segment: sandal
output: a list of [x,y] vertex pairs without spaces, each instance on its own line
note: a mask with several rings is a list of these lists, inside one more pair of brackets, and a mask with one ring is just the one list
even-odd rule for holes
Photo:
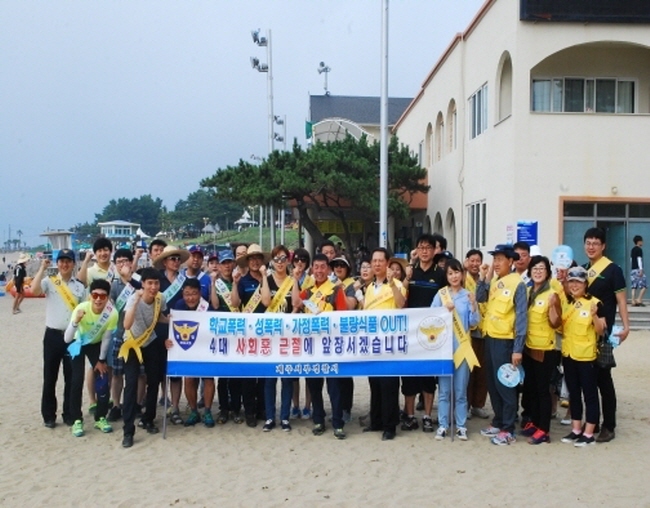
[[185,423],[183,421],[183,420],[180,416],[178,411],[173,411],[170,416],[170,419],[173,424],[177,425]]

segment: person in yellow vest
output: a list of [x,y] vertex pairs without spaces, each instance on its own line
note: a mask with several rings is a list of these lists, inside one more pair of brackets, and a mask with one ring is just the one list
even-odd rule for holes
[[[517,410],[517,389],[506,386],[499,381],[497,375],[498,369],[505,364],[511,364],[517,368],[521,363],[527,328],[527,298],[526,287],[519,274],[512,272],[513,263],[520,257],[510,244],[499,244],[490,253],[493,257],[492,271],[482,267],[477,289],[477,302],[487,302],[486,312],[483,322],[485,337],[485,363],[488,379],[488,390],[492,407],[495,413],[491,425],[481,431],[482,435],[490,437],[494,445],[508,445],[516,441],[514,433]],[[493,271],[494,279],[490,276]]]
[[[561,439],[562,443],[573,443],[577,448],[597,443],[593,433],[600,417],[600,409],[597,384],[597,340],[606,328],[606,322],[601,301],[587,293],[588,271],[584,268],[579,266],[569,269],[566,278],[568,290],[567,301],[563,307],[561,317],[563,325],[562,359],[565,379],[570,396],[569,400],[572,424],[572,432]],[[584,397],[585,424],[583,432],[583,398]],[[551,316],[556,312],[551,307]]]
[[[397,426],[399,422],[399,377],[389,377],[380,376],[369,378],[371,395],[370,414],[370,426],[365,428],[364,431],[383,431],[382,440],[391,440],[395,438]],[[400,281],[393,278],[392,272],[388,270],[389,254],[386,248],[377,248],[372,251],[371,263],[374,276],[374,280],[366,290],[363,310],[402,309],[406,303],[406,290]]]
[[[552,409],[552,401],[550,389],[551,379],[556,367],[555,345],[556,339],[556,329],[562,324],[558,316],[561,312],[560,299],[551,285],[551,269],[549,259],[543,256],[533,256],[530,261],[527,275],[533,284],[528,289],[528,327],[523,359],[523,364],[526,375],[524,382],[522,402],[527,401],[530,420],[520,433],[529,438],[528,443],[534,445],[550,442],[549,434]],[[555,307],[557,316],[552,321],[549,311],[550,307]]]
[[[448,259],[445,265],[445,273],[448,284],[439,290],[433,300],[431,307],[446,307],[453,315],[454,361],[455,367],[453,377],[455,410],[456,438],[464,441],[468,440],[466,424],[468,406],[467,401],[467,388],[471,370],[479,364],[471,344],[469,331],[471,327],[478,325],[480,318],[475,295],[463,287],[465,274],[463,266],[458,259]],[[438,379],[439,391],[439,399],[438,410],[439,426],[435,436],[435,440],[442,440],[446,437],[449,427],[450,405],[452,382],[450,376],[443,376]]]
[[[317,314],[321,312],[342,311],[347,310],[347,304],[342,285],[333,283],[330,278],[329,260],[325,254],[319,253],[314,256],[312,271],[314,279],[314,284],[308,288],[301,291],[298,277],[294,278],[294,282],[292,290],[292,301],[294,309],[311,314]],[[311,432],[318,437],[325,432],[325,413],[322,393],[323,389],[324,379],[320,377],[306,377],[306,383],[312,397],[314,426]],[[346,439],[341,402],[341,389],[338,377],[328,377],[327,382],[327,388],[332,410],[332,423],[334,427],[334,435],[338,440]]]

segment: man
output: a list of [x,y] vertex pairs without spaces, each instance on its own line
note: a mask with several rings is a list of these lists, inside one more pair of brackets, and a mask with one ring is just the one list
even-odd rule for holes
[[[588,271],[588,293],[602,301],[602,309],[607,325],[607,330],[611,332],[615,323],[617,306],[624,328],[617,334],[621,343],[627,338],[630,330],[626,296],[626,284],[623,273],[620,267],[604,256],[606,245],[606,232],[600,228],[589,228],[584,235],[584,242],[585,252],[589,261],[584,266]],[[597,383],[601,398],[603,419],[600,432],[595,442],[608,442],[615,438],[617,398],[613,381],[611,367],[604,368],[597,365]]]
[[[111,376],[111,394],[113,405],[108,414],[107,418],[109,422],[116,421],[122,417],[122,406],[121,402],[124,383],[124,359],[119,357],[119,351],[123,342],[125,307],[128,300],[141,286],[141,277],[134,272],[134,255],[129,249],[117,249],[114,254],[114,261],[118,275],[111,284],[110,296],[118,313],[118,321],[117,328],[114,334],[108,358]],[[138,405],[144,397],[145,385],[144,372],[142,370],[138,388]],[[136,406],[136,412],[140,411],[140,407]]]
[[153,263],[158,256],[162,253],[167,245],[166,241],[159,239],[155,239],[150,242],[148,249],[148,259],[142,261],[141,257],[144,253],[144,250],[139,248],[136,251],[133,262],[134,266],[140,270],[144,267],[148,267],[153,266]]
[[16,292],[12,308],[13,314],[17,314],[21,312],[20,305],[24,299],[24,282],[27,275],[26,264],[30,260],[30,255],[22,253],[19,257],[14,268],[14,275],[13,279]]
[[[176,303],[182,298],[182,288],[186,278],[184,274],[180,272],[181,265],[187,261],[190,255],[187,250],[178,248],[170,245],[164,248],[163,252],[156,257],[153,264],[154,268],[160,271],[160,291],[165,301],[166,307],[168,309],[174,308]],[[171,377],[170,382],[171,401],[170,416],[170,420],[174,425],[183,424],[179,407],[182,388],[182,377]],[[156,335],[165,338],[169,337],[169,329],[168,320],[158,322],[156,326]],[[167,309],[163,312],[167,314]],[[164,370],[166,372],[166,362]]]
[[111,257],[113,246],[110,240],[102,237],[97,239],[93,245],[93,254],[97,261],[94,266],[89,267],[91,261],[93,257],[87,253],[82,263],[77,279],[87,286],[95,279],[106,279],[110,284],[115,276],[115,267],[111,263]]
[[129,448],[133,445],[138,385],[138,379],[140,375],[140,365],[144,365],[147,383],[146,400],[146,409],[139,424],[143,428],[150,434],[156,434],[158,430],[154,423],[158,388],[165,375],[167,347],[171,346],[171,341],[166,336],[158,335],[155,329],[157,323],[168,323],[168,319],[163,313],[166,309],[165,299],[160,292],[160,272],[153,268],[144,268],[141,273],[142,288],[136,291],[127,301],[124,319],[124,341],[118,354],[125,360],[124,368],[125,384],[124,390],[123,435],[122,447]]
[[[383,430],[382,440],[394,440],[396,433],[396,427],[399,422],[399,377],[369,377],[371,394],[370,425],[363,431],[378,431]],[[392,271],[388,270],[389,252],[384,248],[375,248],[372,253],[371,263],[374,276],[373,282],[366,290],[363,310],[402,309],[406,303],[406,290],[400,281],[392,278]]]
[[202,270],[204,259],[204,254],[200,247],[201,246],[193,246],[189,249],[190,257],[186,264],[184,274],[186,278],[195,278],[199,281],[201,289],[201,296],[204,300],[209,301],[211,297],[211,283],[209,275]]
[[[266,306],[262,303],[261,286],[268,284],[265,263],[268,263],[270,257],[268,253],[263,252],[259,244],[251,244],[247,250],[247,254],[237,259],[238,269],[247,268],[247,273],[243,277],[239,271],[233,274],[233,282],[231,296],[232,305],[245,313],[262,313],[266,312]],[[250,378],[243,378],[242,383],[242,391],[246,423],[250,428],[257,427],[257,416],[263,416],[259,419],[265,420],[264,415],[264,379]]]
[[[413,308],[430,307],[433,300],[440,287],[437,266],[434,262],[434,258],[443,252],[443,244],[446,248],[446,240],[440,235],[423,234],[417,239],[415,251],[412,255],[412,263],[406,267],[406,277],[403,284],[408,288],[407,308]],[[402,384],[402,393],[405,397],[404,420],[400,428],[405,431],[417,430],[419,425],[415,415],[415,398],[417,394],[423,393],[424,405],[424,414],[422,422],[423,431],[429,433],[434,432],[434,423],[431,416],[436,385],[436,376],[407,376],[401,378]]]
[[490,253],[493,257],[492,270],[482,266],[477,288],[477,302],[487,302],[484,320],[485,346],[485,366],[488,378],[488,390],[495,415],[490,426],[480,431],[482,435],[491,437],[491,442],[496,445],[508,445],[516,441],[514,433],[517,408],[517,389],[504,386],[498,379],[497,371],[504,364],[511,364],[516,367],[521,364],[527,329],[527,289],[518,273],[512,271],[513,263],[520,258],[511,245],[499,244]]
[[[219,253],[217,260],[218,274],[209,273],[212,281],[211,298],[212,306],[221,312],[238,312],[238,308],[233,305],[232,298],[234,259],[233,253],[229,250],[224,250]],[[231,378],[219,377],[217,387],[219,403],[219,411],[216,422],[223,425],[232,417],[234,423],[239,424],[244,423],[241,415],[242,393],[242,380],[238,378]]]
[[[197,392],[199,385],[199,378],[193,377],[185,377],[185,393],[190,409],[190,413],[188,417],[185,421],[185,426],[193,426],[202,421],[206,427],[213,428],[215,424],[211,411],[212,404],[214,399],[215,389],[214,377],[202,377],[204,389],[203,395],[205,403],[204,413],[202,418],[198,411],[198,401]],[[194,311],[199,312],[214,311],[214,308],[201,296],[202,288],[198,278],[186,278],[182,290],[182,299],[175,303],[174,309],[181,311]]]
[[109,400],[109,375],[106,360],[113,332],[117,329],[118,313],[109,297],[111,286],[107,280],[100,278],[92,281],[90,285],[90,301],[84,301],[75,307],[64,337],[71,359],[72,374],[71,385],[71,416],[74,421],[72,428],[72,436],[79,437],[84,436],[82,406],[82,396],[85,367],[85,357],[89,360],[94,372],[94,391],[97,396],[97,404],[94,427],[105,433],[112,433],[112,428],[106,419]]
[[[477,327],[470,329],[470,335],[473,349],[481,366],[475,366],[470,375],[467,398],[470,409],[470,415],[485,419],[489,417],[488,413],[484,408],[487,397],[487,381],[486,370],[484,366],[485,348],[485,343],[482,331],[482,322]],[[471,249],[466,253],[465,263],[466,273],[465,288],[472,293],[476,295],[477,285],[479,278],[480,269],[483,263],[483,255],[481,251],[477,249]],[[485,304],[479,304],[479,311],[482,321],[485,311]]]
[[64,335],[73,311],[79,302],[83,299],[85,291],[84,285],[73,277],[72,273],[75,265],[75,253],[69,249],[61,249],[58,253],[56,263],[59,272],[56,276],[46,277],[45,273],[50,264],[49,259],[44,259],[32,282],[32,291],[35,297],[45,293],[46,301],[46,328],[43,341],[43,385],[41,409],[44,425],[49,428],[54,428],[56,424],[57,401],[56,394],[56,385],[61,364],[63,364],[64,385],[63,420],[67,425],[72,426],[74,422],[71,412],[71,366]]
[[[337,258],[337,253],[335,245],[331,240],[324,240],[321,244],[319,248],[320,253],[326,256],[330,263],[336,256]],[[328,276],[333,283],[337,282],[336,276],[332,271]]]
[[514,262],[514,271],[519,275],[526,286],[532,286],[532,281],[527,273],[529,263],[531,258],[530,253],[530,247],[528,243],[521,241],[515,243],[513,246],[514,251],[519,255],[519,259]]
[[[317,314],[324,311],[348,310],[348,303],[342,285],[333,283],[329,278],[330,273],[328,257],[324,254],[315,254],[312,266],[312,274],[314,278],[314,285],[301,291],[299,279],[294,277],[292,292],[292,303],[295,309],[301,309],[305,313]],[[314,427],[312,433],[317,436],[322,435],[325,431],[325,412],[322,392],[324,382],[324,378],[306,377],[306,383],[312,397]],[[327,378],[327,387],[332,409],[332,423],[334,427],[334,436],[341,441],[346,438],[343,415],[340,378]]]
[[[636,307],[644,307],[643,298],[647,288],[647,281],[643,266],[643,253],[642,249],[643,243],[643,239],[640,235],[636,235],[633,239],[635,245],[631,251],[631,295],[632,305]],[[639,291],[638,298],[634,298],[637,290]]]

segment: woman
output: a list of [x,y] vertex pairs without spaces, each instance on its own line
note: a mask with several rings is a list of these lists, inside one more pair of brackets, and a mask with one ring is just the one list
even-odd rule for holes
[[373,277],[372,269],[370,260],[368,257],[364,257],[361,262],[360,267],[360,273],[358,278],[355,282],[353,286],[355,290],[355,297],[358,303],[357,309],[363,309],[363,304],[365,296],[365,290],[372,281]]
[[403,282],[406,277],[406,267],[408,263],[405,259],[397,258],[391,258],[389,261],[389,270],[391,270],[393,274],[393,277]]
[[[605,318],[601,317],[602,305],[598,299],[587,294],[587,270],[580,266],[569,269],[566,280],[568,289],[567,302],[562,309],[563,336],[562,351],[565,381],[569,391],[569,400],[572,425],[572,432],[560,440],[564,443],[573,443],[577,448],[595,444],[594,431],[599,420],[600,412],[597,383],[597,338],[604,333],[606,327]],[[585,408],[585,425],[583,430],[583,396]],[[551,307],[551,318],[555,318],[555,308]]]
[[[262,303],[267,306],[267,312],[292,313],[291,290],[294,281],[289,275],[288,270],[290,253],[284,245],[278,245],[271,252],[271,259],[273,263],[273,272],[266,277],[267,283],[261,285],[261,291]],[[266,378],[265,383],[265,404],[266,420],[262,430],[266,433],[276,427],[275,418],[276,409],[275,404],[276,400],[277,378]],[[281,382],[281,396],[280,417],[282,430],[289,433],[292,429],[289,421],[294,379],[282,377]]]
[[526,374],[524,382],[522,402],[526,400],[529,407],[525,408],[531,419],[522,430],[521,434],[529,437],[528,443],[534,445],[550,442],[549,434],[552,409],[552,399],[550,389],[552,375],[556,369],[556,358],[554,351],[556,334],[555,329],[561,325],[560,320],[550,321],[549,308],[556,307],[555,317],[559,317],[561,310],[559,297],[551,287],[551,269],[549,259],[543,256],[533,256],[528,266],[528,276],[534,284],[528,290],[528,328],[523,359],[523,366]]
[[[445,307],[453,313],[454,327],[454,359],[456,364],[457,355],[462,355],[462,360],[460,364],[454,371],[454,388],[456,435],[459,440],[467,441],[467,388],[471,369],[478,361],[471,346],[469,331],[471,327],[478,325],[480,318],[478,307],[474,294],[469,292],[464,286],[464,267],[458,259],[448,259],[445,264],[445,273],[448,284],[439,291],[434,298],[431,307]],[[438,410],[439,426],[436,433],[435,440],[442,440],[446,437],[449,426],[451,390],[452,382],[450,376],[440,376],[439,381],[439,395]],[[461,337],[457,336],[456,329],[462,330]]]
[[[303,248],[296,248],[293,254],[292,261],[292,276],[297,279],[301,290],[306,290],[314,284],[313,276],[309,274],[310,262],[311,260],[309,252]],[[300,405],[300,379],[298,378],[293,381],[293,408],[291,412],[291,418],[298,418],[311,419],[311,396],[308,387],[305,385],[305,404],[301,414]]]

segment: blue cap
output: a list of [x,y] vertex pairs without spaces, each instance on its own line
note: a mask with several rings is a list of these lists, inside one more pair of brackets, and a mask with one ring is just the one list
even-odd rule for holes
[[231,250],[227,249],[229,250],[224,250],[219,252],[218,255],[218,259],[219,263],[222,263],[226,261],[234,261],[235,259],[233,254]]
[[519,254],[515,251],[512,245],[508,244],[498,244],[493,251],[489,251],[488,253],[493,256],[497,254],[503,254],[508,258],[512,259],[516,261],[520,258]]
[[62,259],[69,259],[74,262],[76,261],[74,251],[70,249],[62,249],[58,251],[57,257],[57,261],[58,261]]

